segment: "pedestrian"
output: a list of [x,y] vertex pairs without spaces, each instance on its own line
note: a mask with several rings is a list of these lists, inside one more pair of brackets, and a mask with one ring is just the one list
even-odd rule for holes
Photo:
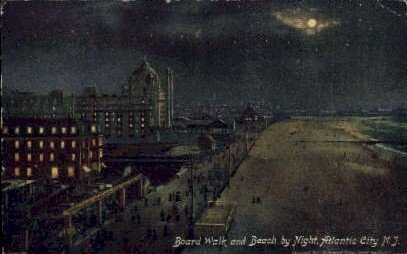
[[166,223],[163,227],[163,235],[164,237],[168,236],[168,226]]
[[162,221],[164,221],[165,213],[164,215],[164,210],[162,209],[160,213],[161,222]]
[[154,241],[158,240],[157,233],[156,229],[153,229],[152,235],[153,241]]
[[128,253],[130,252],[130,248],[131,248],[129,244],[129,239],[126,237],[124,237],[123,240],[123,247],[122,249],[124,253]]

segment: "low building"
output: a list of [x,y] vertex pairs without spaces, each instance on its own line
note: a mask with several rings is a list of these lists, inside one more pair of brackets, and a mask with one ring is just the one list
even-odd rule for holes
[[72,180],[84,177],[89,173],[93,171],[100,172],[102,164],[103,150],[103,136],[98,134],[97,126],[68,118],[59,119],[33,118],[9,118],[4,121],[4,126],[2,130],[3,139],[2,146],[2,153],[4,172],[4,177],[11,179],[42,179],[40,178],[59,180]]
[[230,228],[236,209],[236,203],[231,203],[216,201],[209,201],[208,207],[194,225],[194,237],[215,237],[226,236]]

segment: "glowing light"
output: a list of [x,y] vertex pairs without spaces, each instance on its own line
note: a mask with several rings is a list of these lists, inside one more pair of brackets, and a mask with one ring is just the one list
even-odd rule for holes
[[316,27],[317,23],[318,22],[314,19],[312,18],[307,21],[307,25],[311,28],[312,28]]
[[283,11],[277,11],[273,13],[277,20],[283,24],[289,27],[304,31],[308,35],[313,35],[318,33],[325,29],[329,28],[336,25],[338,25],[341,23],[339,21],[332,18],[315,9],[306,9],[298,8],[296,9],[290,9]]

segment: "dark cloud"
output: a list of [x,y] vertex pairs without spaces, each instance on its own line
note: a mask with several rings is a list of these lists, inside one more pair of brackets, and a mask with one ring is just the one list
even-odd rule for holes
[[[102,90],[111,91],[120,84],[126,82],[131,71],[145,55],[160,73],[164,74],[166,66],[172,66],[176,72],[177,101],[181,103],[192,101],[206,101],[242,103],[255,97],[280,105],[315,107],[331,105],[356,107],[392,104],[396,106],[406,102],[406,79],[406,19],[383,9],[373,1],[280,1],[209,2],[173,1],[169,4],[162,1],[102,2],[10,2],[6,5],[3,23],[3,80],[6,87],[45,91],[55,87],[76,91],[87,84],[96,83]],[[287,25],[277,19],[274,13],[299,9],[305,13],[314,12],[317,17],[339,21],[338,25],[324,29],[313,35]]]

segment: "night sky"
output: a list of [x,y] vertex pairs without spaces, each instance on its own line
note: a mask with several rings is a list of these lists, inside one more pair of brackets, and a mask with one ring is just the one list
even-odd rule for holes
[[[130,73],[146,58],[165,81],[165,71],[168,66],[175,70],[175,82],[176,104],[207,103],[219,104],[226,103],[243,105],[254,100],[290,108],[353,109],[382,106],[407,107],[407,26],[406,6],[403,2],[346,0],[292,1],[284,0],[262,1],[156,1],[107,2],[8,2],[3,9],[2,46],[2,59],[3,87],[45,93],[54,88],[76,93],[87,85],[96,84],[102,92],[119,92],[119,87],[128,81]],[[324,28],[317,31],[309,28],[324,23]]]

